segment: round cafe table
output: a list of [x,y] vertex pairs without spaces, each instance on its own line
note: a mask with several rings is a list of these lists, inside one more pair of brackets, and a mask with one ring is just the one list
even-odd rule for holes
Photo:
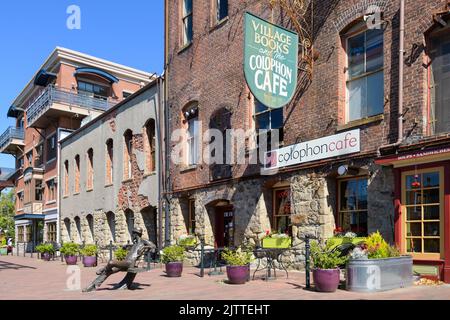
[[[278,261],[279,266],[281,266],[281,269],[285,271],[287,279],[288,277],[288,272],[282,261],[279,257],[285,252],[291,250],[291,248],[258,248],[253,251],[255,256],[258,260],[258,264],[253,274],[253,281],[257,272],[266,270],[266,274],[264,280],[268,281],[269,280],[276,280],[276,270],[275,261]],[[267,262],[265,266],[262,266],[261,261],[266,258]]]

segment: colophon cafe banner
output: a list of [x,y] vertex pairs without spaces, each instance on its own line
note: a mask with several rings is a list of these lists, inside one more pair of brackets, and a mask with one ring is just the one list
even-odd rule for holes
[[270,108],[279,108],[288,104],[293,97],[296,89],[297,81],[298,47],[298,35],[294,32],[266,21],[246,11],[245,15],[244,58],[244,72],[247,83],[252,93],[258,101]]

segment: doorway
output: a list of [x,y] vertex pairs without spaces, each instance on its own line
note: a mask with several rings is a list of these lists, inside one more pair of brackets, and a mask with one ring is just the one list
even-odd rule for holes
[[234,222],[234,215],[233,206],[226,206],[222,207],[216,207],[215,212],[216,210],[215,219],[215,246],[219,248],[228,247],[234,246],[234,229],[235,231]]

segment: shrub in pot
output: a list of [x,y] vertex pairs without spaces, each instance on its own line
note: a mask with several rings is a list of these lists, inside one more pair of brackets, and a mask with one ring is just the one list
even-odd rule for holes
[[182,272],[183,268],[183,262],[185,255],[185,251],[183,247],[176,245],[172,245],[174,246],[169,246],[165,248],[161,251],[161,260],[165,265],[167,277],[181,277]]
[[46,261],[50,261],[51,256],[55,253],[55,250],[52,244],[41,244],[37,246],[36,247],[36,251],[41,254],[41,258]]
[[118,249],[114,251],[114,255],[116,260],[121,261],[125,260],[126,257],[128,253],[127,249],[123,248],[124,247],[119,247]]
[[316,241],[311,243],[311,255],[313,266],[313,278],[316,290],[322,292],[335,292],[339,286],[340,280],[340,272],[339,265],[344,265],[348,259],[347,256],[341,256],[341,252],[337,250],[332,250],[331,244],[321,245]]
[[64,243],[61,248],[60,251],[64,256],[67,265],[76,265],[77,263],[77,257],[80,251],[79,245],[75,243],[71,242],[69,243]]
[[81,255],[83,256],[83,260],[82,260],[84,267],[93,267],[97,266],[97,257],[98,249],[96,245],[93,244],[89,244],[80,250]]
[[251,251],[244,250],[240,248],[233,250],[227,248],[221,253],[222,258],[226,261],[227,265],[226,269],[227,271],[228,280],[230,284],[243,284],[249,279],[250,273],[250,264],[253,259],[253,255]]

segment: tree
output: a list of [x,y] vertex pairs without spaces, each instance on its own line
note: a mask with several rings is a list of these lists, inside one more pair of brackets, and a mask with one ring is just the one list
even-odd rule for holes
[[6,236],[15,239],[15,224],[14,220],[15,210],[15,194],[14,189],[11,189],[7,192],[2,192],[0,195],[0,228],[2,231],[2,233],[6,231]]

